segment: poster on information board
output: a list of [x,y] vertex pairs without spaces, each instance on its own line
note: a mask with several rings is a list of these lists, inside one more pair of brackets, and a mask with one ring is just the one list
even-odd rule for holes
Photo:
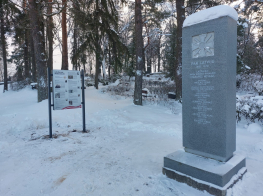
[[68,109],[81,108],[81,86],[80,75],[80,71],[58,70],[53,70],[53,86],[52,84],[53,90],[54,110],[61,110]]

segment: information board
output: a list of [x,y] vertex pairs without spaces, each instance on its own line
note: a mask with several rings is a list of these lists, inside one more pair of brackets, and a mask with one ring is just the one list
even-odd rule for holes
[[80,71],[62,70],[53,70],[53,90],[54,110],[61,110],[68,109],[81,108],[81,86],[80,75]]

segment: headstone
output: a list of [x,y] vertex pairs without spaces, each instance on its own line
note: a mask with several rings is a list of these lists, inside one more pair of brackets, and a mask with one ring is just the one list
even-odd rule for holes
[[184,24],[182,42],[182,51],[183,63],[182,67],[183,109],[183,141],[184,151],[178,151],[169,155],[164,158],[164,166],[163,171],[169,176],[168,172],[172,170],[213,184],[218,186],[223,187],[228,183],[233,176],[239,172],[241,168],[245,167],[245,158],[233,154],[236,149],[236,67],[237,41],[237,14],[235,10],[229,6],[223,5],[204,10],[190,16],[185,20]]

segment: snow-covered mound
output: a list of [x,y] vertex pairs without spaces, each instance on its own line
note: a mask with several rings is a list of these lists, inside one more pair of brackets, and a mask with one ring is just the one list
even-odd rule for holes
[[253,123],[249,125],[247,129],[248,132],[255,133],[261,133],[262,131],[262,127],[257,123]]
[[186,18],[186,19],[183,24],[183,27],[191,26],[192,25],[207,21],[215,19],[220,17],[227,16],[228,16],[232,18],[237,21],[238,17],[238,15],[234,8],[231,7],[226,5],[219,5],[221,6],[216,6],[193,14]]

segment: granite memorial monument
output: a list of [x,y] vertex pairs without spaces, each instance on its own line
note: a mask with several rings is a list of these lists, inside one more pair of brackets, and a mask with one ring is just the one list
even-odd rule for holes
[[232,8],[225,5],[220,5],[194,14],[190,16],[185,20],[183,28],[182,47],[182,56],[183,60],[182,69],[182,98],[183,102],[182,106],[183,116],[183,144],[184,150],[179,150],[164,157],[164,162],[163,173],[169,177],[188,184],[196,188],[207,191],[212,194],[219,195],[225,195],[228,188],[232,186],[235,182],[232,177],[241,178],[246,171],[245,164],[245,158],[233,153],[236,149],[236,59],[237,49],[237,12]]

